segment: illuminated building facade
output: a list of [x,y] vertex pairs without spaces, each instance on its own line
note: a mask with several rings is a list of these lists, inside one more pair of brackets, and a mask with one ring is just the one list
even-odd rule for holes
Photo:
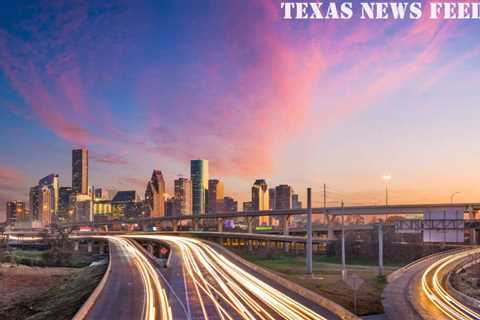
[[217,179],[210,179],[208,185],[208,208],[207,213],[212,214],[222,212],[224,211],[223,205],[224,195],[224,186],[223,182]]
[[174,191],[175,205],[177,214],[183,215],[192,214],[192,188],[191,181],[187,178],[182,177],[174,180]]
[[88,194],[88,149],[73,149],[72,152],[72,188],[74,193],[81,194]]
[[191,172],[192,194],[192,211],[193,215],[201,215],[205,214],[206,210],[206,197],[208,190],[208,182],[209,178],[208,167],[208,160],[191,160]]
[[151,217],[160,217],[165,215],[165,197],[164,199],[165,191],[165,182],[161,170],[154,170],[151,177],[150,181],[147,183],[147,187],[145,193],[145,204],[149,212]]
[[[257,179],[254,183],[252,187],[252,209],[256,211],[269,210],[269,198],[268,185],[264,179]],[[268,216],[260,216],[259,219],[259,225],[263,226],[270,224],[270,220]]]
[[6,223],[12,225],[10,224],[14,224],[18,221],[25,221],[26,219],[26,209],[25,202],[19,201],[8,201],[6,204]]

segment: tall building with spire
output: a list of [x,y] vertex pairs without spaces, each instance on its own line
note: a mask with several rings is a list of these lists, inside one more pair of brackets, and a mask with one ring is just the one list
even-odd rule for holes
[[158,217],[165,216],[165,197],[164,199],[165,191],[165,182],[161,170],[154,170],[152,174],[151,179],[148,181],[145,193],[145,203],[147,207],[150,212],[150,217]]
[[80,149],[76,149],[72,150],[72,191],[78,194],[88,194],[88,150],[84,148]]
[[208,189],[208,182],[209,178],[208,167],[208,160],[191,160],[191,172],[192,194],[192,211],[193,215],[204,215],[206,211],[206,204]]

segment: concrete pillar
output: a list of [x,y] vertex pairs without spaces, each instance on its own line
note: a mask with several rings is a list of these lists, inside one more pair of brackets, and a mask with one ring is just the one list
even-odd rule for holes
[[217,218],[217,231],[219,232],[223,232],[223,222],[224,224],[223,218]]
[[334,222],[335,218],[334,216],[326,215],[328,226],[327,224],[328,232],[327,239],[330,240],[336,240],[336,238],[334,232]]
[[470,244],[474,245],[477,244],[477,233],[475,228],[471,228],[473,229],[470,229]]
[[[288,215],[283,217],[283,235],[285,236],[289,236],[289,230],[290,216]],[[289,248],[288,245],[285,245],[284,248],[284,252],[287,253],[289,252]]]
[[147,248],[148,252],[152,255],[154,255],[154,248],[152,244],[150,243],[148,243]]
[[311,192],[311,188],[307,188],[307,233],[306,254],[307,273],[312,275],[313,271],[313,263],[312,256],[313,258],[312,249],[312,205]]
[[342,279],[345,280],[347,276],[346,266],[345,239],[344,217],[342,214],[342,224],[341,243],[341,249],[342,267]]
[[383,222],[380,222],[378,226],[378,237],[379,249],[378,247],[379,253],[378,257],[379,259],[379,271],[378,269],[379,276],[382,276],[383,274],[384,265],[383,264]]
[[77,251],[75,252],[79,251],[79,241],[74,241],[74,251]]
[[87,249],[88,253],[91,253],[92,251],[93,245],[93,241],[88,241],[87,244]]
[[[246,220],[247,218],[248,233],[252,234],[253,233],[253,224],[254,218],[252,217],[247,217]],[[253,241],[249,239],[248,242],[248,249],[250,252],[253,251]]]
[[199,223],[198,219],[194,218],[193,220],[192,218],[193,231],[199,231]]

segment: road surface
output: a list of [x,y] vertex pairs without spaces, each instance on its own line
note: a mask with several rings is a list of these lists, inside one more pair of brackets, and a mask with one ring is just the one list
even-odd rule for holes
[[156,272],[153,266],[148,260],[129,240],[116,237],[107,237],[110,245],[111,272],[108,277],[105,286],[85,318],[91,320],[109,319],[122,320],[140,319],[151,320],[163,319],[162,320],[172,319],[171,313],[166,296],[165,291],[158,279]]
[[201,240],[174,236],[150,235],[125,236],[129,238],[146,239],[168,242],[173,250],[169,268],[156,268],[163,280],[163,284],[167,289],[167,296],[172,307],[173,319],[263,319],[267,320],[282,319],[340,319],[330,312],[308,301],[297,294],[277,285],[270,284],[268,280],[243,266],[237,264],[228,259],[212,247]]
[[423,319],[432,320],[455,319],[462,319],[466,320],[475,319],[480,319],[480,314],[475,310],[459,302],[448,293],[445,287],[446,276],[451,269],[451,266],[466,258],[471,254],[480,252],[480,249],[473,249],[444,253],[427,259],[414,264],[408,267],[399,278],[388,284],[384,291],[384,298],[383,303],[386,315],[389,320]]

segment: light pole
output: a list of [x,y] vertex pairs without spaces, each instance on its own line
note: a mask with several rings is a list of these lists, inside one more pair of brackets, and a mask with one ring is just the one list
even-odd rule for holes
[[388,199],[389,195],[388,184],[391,179],[391,176],[389,175],[386,175],[382,176],[382,178],[385,182],[385,204],[388,208]]
[[450,203],[453,204],[455,195],[461,193],[459,192],[455,192],[451,194],[450,199]]

